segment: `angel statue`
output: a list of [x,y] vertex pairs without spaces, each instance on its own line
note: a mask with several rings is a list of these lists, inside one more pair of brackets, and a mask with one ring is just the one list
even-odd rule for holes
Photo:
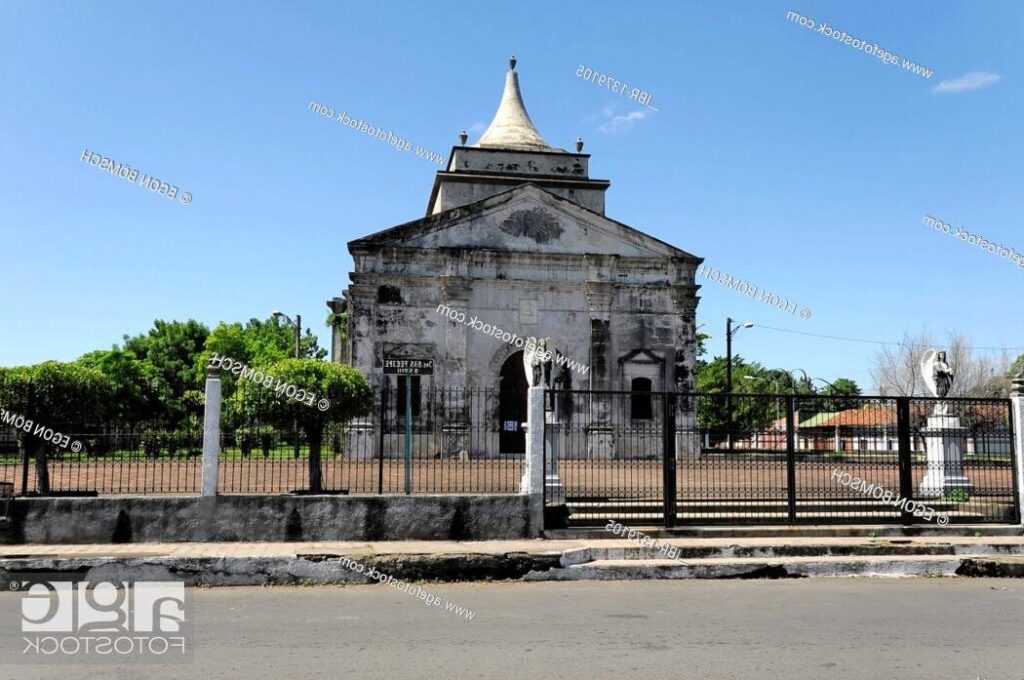
[[950,391],[955,376],[953,371],[947,362],[947,355],[945,351],[937,351],[933,349],[927,349],[923,355],[920,364],[922,376],[926,385],[933,396],[940,398],[946,398]]
[[530,337],[527,341],[523,356],[524,366],[529,387],[535,387],[539,386],[547,387],[547,379],[550,374],[550,368],[551,354],[547,349],[550,338],[537,339]]

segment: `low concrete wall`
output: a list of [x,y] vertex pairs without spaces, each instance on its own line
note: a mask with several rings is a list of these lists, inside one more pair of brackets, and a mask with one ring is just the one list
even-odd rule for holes
[[541,527],[531,524],[528,495],[418,496],[277,496],[41,498],[18,498],[13,504],[13,522],[2,541],[8,543],[124,543],[209,541],[478,540],[538,537]]

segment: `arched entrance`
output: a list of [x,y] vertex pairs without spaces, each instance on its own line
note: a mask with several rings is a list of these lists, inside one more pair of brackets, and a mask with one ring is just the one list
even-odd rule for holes
[[499,446],[501,454],[525,454],[525,433],[522,427],[527,417],[527,393],[528,385],[523,362],[523,350],[514,353],[503,362],[499,376]]

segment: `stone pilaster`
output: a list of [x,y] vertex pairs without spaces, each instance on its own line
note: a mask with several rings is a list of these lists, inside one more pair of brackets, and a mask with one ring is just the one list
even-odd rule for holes
[[[605,282],[589,281],[586,285],[586,294],[590,316],[590,350],[589,354],[590,368],[590,389],[602,391],[611,389],[611,309],[615,294],[614,284]],[[587,429],[587,458],[614,458],[616,450],[614,432],[611,423],[611,404],[607,395],[599,393],[589,394],[590,408],[590,419]]]
[[[351,365],[365,375],[374,393],[374,403],[370,415],[352,420],[346,430],[346,450],[351,458],[369,459],[375,456],[380,445],[379,437],[372,435],[384,426],[380,421],[382,389],[385,378],[382,373],[381,357],[375,354],[375,348],[381,347],[378,340],[375,321],[377,286],[367,281],[360,281],[349,286],[345,296],[349,315],[348,327],[350,335],[346,343],[349,349],[349,361]],[[359,275],[353,275],[354,280]]]
[[[672,360],[674,364],[674,384],[668,388],[687,395],[696,391],[696,309],[699,299],[696,294],[698,287],[694,285],[679,284],[671,286],[672,315],[679,323],[674,357],[666,356],[666,360]],[[689,396],[680,396],[677,400],[676,425],[676,449],[678,458],[699,456],[701,446],[696,417],[697,407],[696,399]],[[691,268],[689,278],[692,282],[693,275]]]
[[361,371],[372,381],[379,379],[375,386],[379,387],[380,364],[381,357],[375,355],[375,348],[380,346],[380,340],[377,336],[375,318],[377,286],[369,283],[351,284],[346,295],[348,302],[351,357],[351,365]]
[[[444,345],[441,372],[435,379],[439,381],[437,386],[444,391],[441,401],[443,406],[442,425],[442,456],[464,459],[470,455],[470,408],[467,396],[467,364],[470,327],[445,315],[438,322],[444,326]],[[465,314],[468,320],[471,292],[471,279],[459,276],[441,276],[440,281],[441,302],[456,312]]]
[[[350,344],[347,337],[348,330],[347,325],[343,327],[336,324],[332,324],[331,329],[331,361],[338,363],[350,363],[351,360],[349,348]],[[326,303],[332,314],[343,314],[347,309],[347,301],[342,297],[334,297]]]

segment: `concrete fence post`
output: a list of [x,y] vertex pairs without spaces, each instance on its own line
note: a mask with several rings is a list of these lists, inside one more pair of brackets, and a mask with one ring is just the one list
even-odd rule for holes
[[519,493],[529,495],[531,530],[537,536],[543,528],[544,518],[544,490],[545,478],[544,455],[544,427],[545,413],[544,409],[545,387],[528,387],[527,404],[527,421],[524,427],[526,431],[526,445],[524,470]]
[[219,471],[221,402],[221,380],[219,374],[219,367],[211,364],[207,369],[205,392],[202,474],[202,496],[217,496]]
[[1024,524],[1024,371],[1013,379],[1010,392],[1012,416],[1012,427],[1014,434],[1014,449],[1016,482],[1018,507],[1021,511],[1021,523]]

